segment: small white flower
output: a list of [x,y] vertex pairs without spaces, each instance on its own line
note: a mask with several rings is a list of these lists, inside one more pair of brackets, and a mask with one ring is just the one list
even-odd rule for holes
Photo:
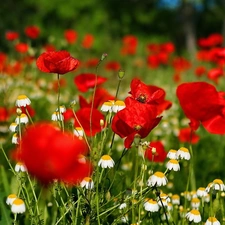
[[191,204],[192,208],[198,209],[200,206],[200,200],[198,198],[194,198],[191,200]]
[[205,225],[220,225],[220,222],[214,217],[209,217],[206,222]]
[[199,187],[197,190],[197,196],[201,198],[204,197],[208,196],[207,195],[206,189],[203,187]]
[[112,158],[108,155],[103,155],[99,161],[98,164],[98,166],[101,166],[103,168],[113,168],[115,164],[115,163]]
[[198,223],[201,221],[201,217],[200,212],[196,209],[192,209],[191,211],[186,214],[186,218],[191,222]]
[[11,194],[7,197],[6,202],[7,205],[12,205],[12,204],[15,199],[17,199],[17,196],[15,194]]
[[23,113],[19,116],[17,116],[15,121],[17,124],[22,123],[27,124],[29,121],[28,116],[25,114]]
[[125,108],[125,103],[123,101],[119,100],[113,101],[115,100],[110,100],[105,102],[104,102],[101,108],[101,111],[106,112],[113,112],[115,113]]
[[112,111],[115,113],[116,113],[121,110],[125,108],[126,106],[124,102],[125,101],[118,100],[116,101],[115,101],[112,107]]
[[151,186],[155,186],[155,184],[158,188],[160,186],[164,186],[166,185],[168,181],[164,173],[160,172],[155,172],[154,174],[150,176],[147,182],[147,185],[153,187]]
[[12,213],[16,214],[20,213],[24,213],[26,210],[25,204],[23,200],[18,198],[14,200],[12,204],[11,209]]
[[24,163],[20,162],[18,162],[15,167],[15,171],[18,172],[22,171],[20,172],[26,172],[27,170],[26,165],[25,167]]
[[12,143],[15,144],[19,144],[19,138],[16,132],[14,135],[13,133],[12,139]]
[[176,205],[180,205],[180,196],[176,194],[174,194],[174,196],[173,194],[171,198],[172,200],[172,204]]
[[168,154],[167,152],[167,157],[170,159],[177,159],[177,150],[172,149],[170,150],[169,150]]
[[159,210],[159,206],[157,202],[158,201],[156,201],[152,199],[148,199],[148,200],[144,202],[144,208],[146,211],[153,212],[157,212]]
[[19,95],[17,98],[16,102],[16,106],[19,107],[27,107],[25,106],[30,105],[31,102],[29,98],[25,95]]
[[82,137],[84,136],[84,132],[82,128],[80,127],[75,127],[74,131],[74,135],[78,137],[80,137],[78,136]]
[[18,125],[17,123],[11,123],[9,127],[9,130],[12,132],[16,132]]
[[188,149],[184,147],[181,147],[177,152],[177,157],[181,159],[190,160],[190,153]]
[[175,159],[170,159],[167,163],[166,165],[167,169],[175,171],[179,171],[180,170],[180,166],[178,161]]
[[119,207],[120,211],[121,210],[127,207],[127,205],[124,201],[124,203],[122,203]]
[[112,108],[114,101],[112,100],[111,100],[104,102],[103,105],[102,105],[100,110],[104,112],[112,112]]
[[220,179],[215,179],[213,182],[209,183],[205,190],[206,190],[207,193],[209,193],[211,189],[218,191],[225,191],[225,186],[222,180]]
[[81,182],[80,184],[82,188],[85,187],[87,189],[93,189],[94,188],[94,184],[93,180],[89,177],[85,177]]
[[63,121],[64,120],[64,116],[59,112],[54,112],[51,117],[52,121]]
[[58,112],[63,113],[66,111],[66,107],[64,106],[60,106],[59,109],[57,107],[56,112],[60,111]]

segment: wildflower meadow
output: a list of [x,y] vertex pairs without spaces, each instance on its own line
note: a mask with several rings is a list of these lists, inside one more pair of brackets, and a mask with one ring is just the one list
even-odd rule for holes
[[[116,40],[112,48],[107,48],[103,53],[95,47],[98,37],[88,33],[81,37],[74,29],[66,29],[63,34],[50,39],[45,43],[38,41],[41,35],[41,30],[36,24],[24,28],[24,35],[14,31],[6,32],[5,37],[10,51],[0,53],[0,225],[82,225],[150,224],[177,225],[199,224],[212,225],[225,224],[225,143],[224,139],[225,129],[225,92],[224,85],[225,49],[222,45],[224,39],[218,32],[199,39],[196,55],[177,54],[176,48],[171,40],[161,41],[148,41],[131,34]],[[104,48],[103,42],[100,49]]]

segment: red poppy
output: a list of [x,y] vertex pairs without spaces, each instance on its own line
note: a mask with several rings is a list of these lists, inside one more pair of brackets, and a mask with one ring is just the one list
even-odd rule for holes
[[13,41],[19,38],[19,33],[14,31],[7,31],[5,34],[5,36],[6,40],[11,41]]
[[65,51],[49,51],[51,52],[46,52],[41,54],[38,58],[36,62],[38,69],[42,71],[42,72],[51,73],[64,74],[69,72],[72,71],[78,67],[79,63],[79,61],[71,56],[69,52]]
[[90,59],[85,62],[84,61],[84,66],[89,68],[92,67],[96,67],[97,66],[99,62],[99,58],[92,58]]
[[9,64],[5,65],[4,72],[7,74],[12,75],[10,76],[15,76],[21,73],[21,72],[23,68],[22,63],[18,61],[14,61],[16,62],[13,62]]
[[65,29],[64,36],[65,38],[68,43],[71,44],[75,43],[77,38],[77,34],[74,30],[70,29],[66,30]]
[[55,51],[56,51],[56,47],[54,45],[50,44],[47,44],[43,46],[43,47],[46,52]]
[[134,139],[135,135],[139,134],[140,138],[145,138],[151,131],[155,126],[157,126],[161,119],[161,117],[157,117],[157,110],[155,106],[147,104],[143,104],[130,98],[125,99],[126,107],[118,112],[113,118],[112,123],[112,130],[122,138],[126,138],[124,143],[125,147],[126,148],[130,148]]
[[198,142],[200,138],[190,127],[186,127],[188,128],[184,128],[180,129],[178,136],[179,141],[182,143],[183,143],[185,142],[190,143],[191,140],[191,144],[195,144],[198,143]]
[[147,65],[151,68],[155,69],[159,67],[160,63],[158,56],[155,54],[153,55],[149,55],[147,58]]
[[[95,94],[93,106],[93,108],[97,108],[99,107],[105,102],[109,100],[114,100],[114,96],[111,95],[108,91],[103,88],[97,88]],[[92,106],[92,97],[89,102],[86,97],[85,99],[83,96],[79,96],[79,100],[80,108],[91,108]]]
[[98,75],[96,80],[96,75],[91,73],[83,73],[78,75],[74,78],[74,83],[77,87],[79,91],[83,92],[87,92],[90,88],[94,88],[96,84],[97,86],[103,83],[108,79],[100,76],[99,77]]
[[218,83],[218,79],[222,76],[224,75],[223,69],[221,68],[212,68],[212,69],[208,71],[207,77],[211,80],[215,82],[216,84]]
[[151,104],[155,105],[157,109],[157,115],[161,114],[163,111],[170,108],[172,104],[170,101],[165,100],[165,96],[166,94],[164,90],[163,89],[153,85],[147,85],[138,79],[137,80],[136,78],[131,81],[131,91],[129,92],[132,96],[131,97],[136,100],[142,103]]
[[105,66],[105,68],[106,70],[117,71],[121,68],[120,63],[116,61],[109,61],[111,62],[107,62]]
[[214,34],[210,34],[208,37],[204,38],[200,38],[198,41],[199,46],[203,48],[210,48],[222,45],[223,41],[223,36],[221,34],[215,33]]
[[82,47],[88,49],[89,49],[93,46],[94,40],[94,36],[90,34],[86,34],[83,39],[82,42]]
[[186,59],[182,57],[177,57],[173,59],[172,65],[175,70],[175,71],[179,72],[184,71],[190,69],[191,65],[191,63]]
[[200,124],[206,121],[210,120],[219,115],[223,115],[224,105],[225,107],[225,101],[220,92],[217,92],[216,88],[212,85],[205,82],[192,82],[188,83],[184,83],[178,86],[176,93],[179,100],[181,106],[185,114],[190,120],[190,126],[193,130],[197,130]]
[[[80,171],[79,154],[87,154],[87,147],[86,143],[82,140],[69,133],[62,132],[56,127],[51,124],[47,123],[43,123],[39,124],[36,124],[27,128],[25,133],[22,138],[21,147],[18,151],[18,156],[21,161],[25,163],[29,173],[37,179],[43,184],[47,184],[55,180],[60,180],[64,181],[71,173],[73,174],[74,172],[79,173]],[[76,183],[80,181],[80,180],[72,180]],[[84,175],[89,175],[89,172]]]
[[[160,162],[164,162],[167,156],[167,152],[165,150],[163,143],[160,141],[154,141],[150,143],[149,147],[145,152],[145,156],[149,161]],[[152,155],[152,150],[153,146],[156,150],[157,151],[153,154]]]
[[175,47],[173,43],[171,42],[167,42],[160,45],[160,51],[163,52],[169,53],[169,54],[174,52],[175,51]]
[[124,36],[122,40],[123,44],[121,51],[121,54],[126,55],[132,55],[136,54],[137,47],[138,43],[138,41],[137,37],[136,37],[133,35],[127,35],[125,36]]
[[[74,122],[75,127],[80,127],[80,123],[81,124],[83,129],[84,129],[86,135],[89,136],[93,136],[97,133],[101,131],[102,127],[100,125],[100,120],[103,120],[104,122],[104,115],[98,110],[94,108],[82,108],[76,112],[76,115],[78,119],[78,122],[75,118],[75,124]],[[92,113],[92,118],[91,116]],[[91,122],[90,120],[91,118]]]
[[0,107],[0,122],[6,122],[8,120],[9,116],[8,110],[4,107]]
[[30,26],[29,26],[25,28],[25,32],[26,36],[32,39],[34,39],[38,38],[38,37],[40,33],[40,28],[34,25]]
[[196,67],[195,71],[195,75],[198,77],[200,77],[206,74],[206,72],[207,72],[205,67],[201,66],[197,67]]
[[26,53],[28,51],[29,47],[27,43],[19,43],[15,45],[15,50],[20,53]]

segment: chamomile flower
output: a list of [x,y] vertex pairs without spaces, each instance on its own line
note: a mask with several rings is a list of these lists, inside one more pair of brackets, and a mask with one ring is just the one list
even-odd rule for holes
[[25,95],[19,95],[17,98],[16,102],[16,106],[19,107],[27,107],[25,106],[30,105],[31,102],[29,98]]
[[99,161],[98,164],[98,166],[101,166],[103,168],[113,168],[115,164],[112,158],[108,155],[103,155]]
[[113,101],[115,100],[110,100],[105,102],[104,102],[101,108],[101,111],[106,112],[113,112],[115,113],[123,109],[124,107],[125,109],[125,103],[123,101],[119,100]]
[[54,112],[51,117],[51,120],[54,121],[63,121],[64,120],[64,116],[59,112]]
[[93,178],[87,177],[85,177],[81,182],[80,184],[82,188],[85,187],[87,189],[93,189],[94,187],[94,183],[92,179]]
[[152,199],[147,199],[144,203],[144,208],[146,211],[153,212],[157,212],[159,210],[159,206],[157,202],[158,201],[156,201]]
[[112,108],[113,104],[114,101],[110,100],[105,102],[104,101],[103,105],[102,105],[100,110],[104,112],[112,112]]
[[119,207],[120,211],[121,210],[127,207],[127,205],[124,201],[124,203],[122,203]]
[[22,113],[22,114],[17,116],[15,121],[17,124],[22,123],[27,124],[29,121],[28,116],[26,114]]
[[191,222],[198,223],[201,221],[201,217],[200,212],[196,209],[192,209],[191,211],[187,213],[185,217]]
[[26,172],[27,170],[26,165],[25,167],[24,163],[20,162],[18,162],[15,167],[15,171],[18,172],[22,171],[20,172]]
[[209,193],[212,188],[212,190],[221,191],[225,191],[225,186],[222,180],[220,179],[215,179],[213,182],[209,183],[205,190],[206,190],[207,193]]
[[168,181],[167,178],[164,173],[158,171],[156,172],[152,175],[149,178],[147,182],[147,185],[153,187],[151,186],[155,186],[155,184],[158,188],[160,186],[164,186],[166,185]]
[[205,225],[220,225],[220,222],[214,217],[209,217],[206,222]]
[[60,106],[60,107],[56,109],[56,112],[60,111],[58,112],[63,113],[66,111],[66,107],[64,106]]
[[172,149],[168,151],[170,152],[167,153],[167,158],[172,159],[177,159],[177,150]]
[[6,202],[7,205],[12,205],[12,204],[15,199],[17,199],[17,195],[13,194],[11,194],[7,197]]
[[116,101],[115,101],[112,107],[112,111],[115,113],[125,108],[126,106],[124,102],[125,101],[118,100]]
[[180,205],[180,196],[176,194],[174,194],[174,196],[173,194],[171,198],[172,200],[172,204],[176,205]]
[[12,213],[16,214],[20,213],[24,213],[26,210],[25,204],[23,200],[18,198],[16,199],[12,202],[12,204],[11,209]]
[[80,137],[78,136],[82,137],[84,136],[84,132],[82,128],[80,127],[75,127],[74,131],[74,135],[78,137]]
[[190,156],[191,158],[189,150],[187,148],[183,147],[181,147],[177,152],[177,154],[178,158],[188,160],[190,160]]
[[178,161],[175,159],[170,159],[167,163],[166,165],[167,169],[175,171],[179,171],[180,170],[180,166]]
[[199,187],[197,190],[197,196],[201,198],[204,197],[208,196],[207,195],[206,189],[203,187]]
[[200,200],[197,198],[193,198],[191,201],[191,207],[195,209],[198,209],[200,206]]
[[17,133],[14,133],[12,137],[12,143],[15,144],[19,144],[19,138]]
[[18,125],[17,123],[11,123],[9,127],[9,130],[12,132],[16,132]]

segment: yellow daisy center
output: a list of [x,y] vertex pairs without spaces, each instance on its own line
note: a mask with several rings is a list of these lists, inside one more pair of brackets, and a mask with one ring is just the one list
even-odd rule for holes
[[154,175],[160,178],[164,178],[165,177],[164,173],[160,172],[155,172],[155,174]]
[[91,182],[93,180],[89,177],[85,177],[84,180],[87,182]]
[[27,96],[25,95],[19,95],[17,98],[18,100],[22,100],[27,99]]
[[215,179],[213,182],[214,184],[218,184],[222,185],[223,183],[224,182],[220,179]]
[[14,194],[11,194],[7,197],[11,199],[11,198],[14,199],[12,198],[16,198],[18,197]]
[[13,202],[14,205],[20,205],[24,204],[23,200],[19,199],[15,199]]
[[197,216],[201,214],[200,213],[198,210],[195,209],[192,209],[191,212],[192,214]]
[[189,152],[189,150],[187,148],[183,147],[181,147],[180,150],[184,152]]
[[216,222],[218,220],[214,217],[209,217],[208,220],[210,222]]
[[111,160],[111,157],[108,155],[104,155],[100,158],[103,160]]
[[173,159],[172,159],[168,161],[171,163],[174,164],[179,164],[177,160]]

